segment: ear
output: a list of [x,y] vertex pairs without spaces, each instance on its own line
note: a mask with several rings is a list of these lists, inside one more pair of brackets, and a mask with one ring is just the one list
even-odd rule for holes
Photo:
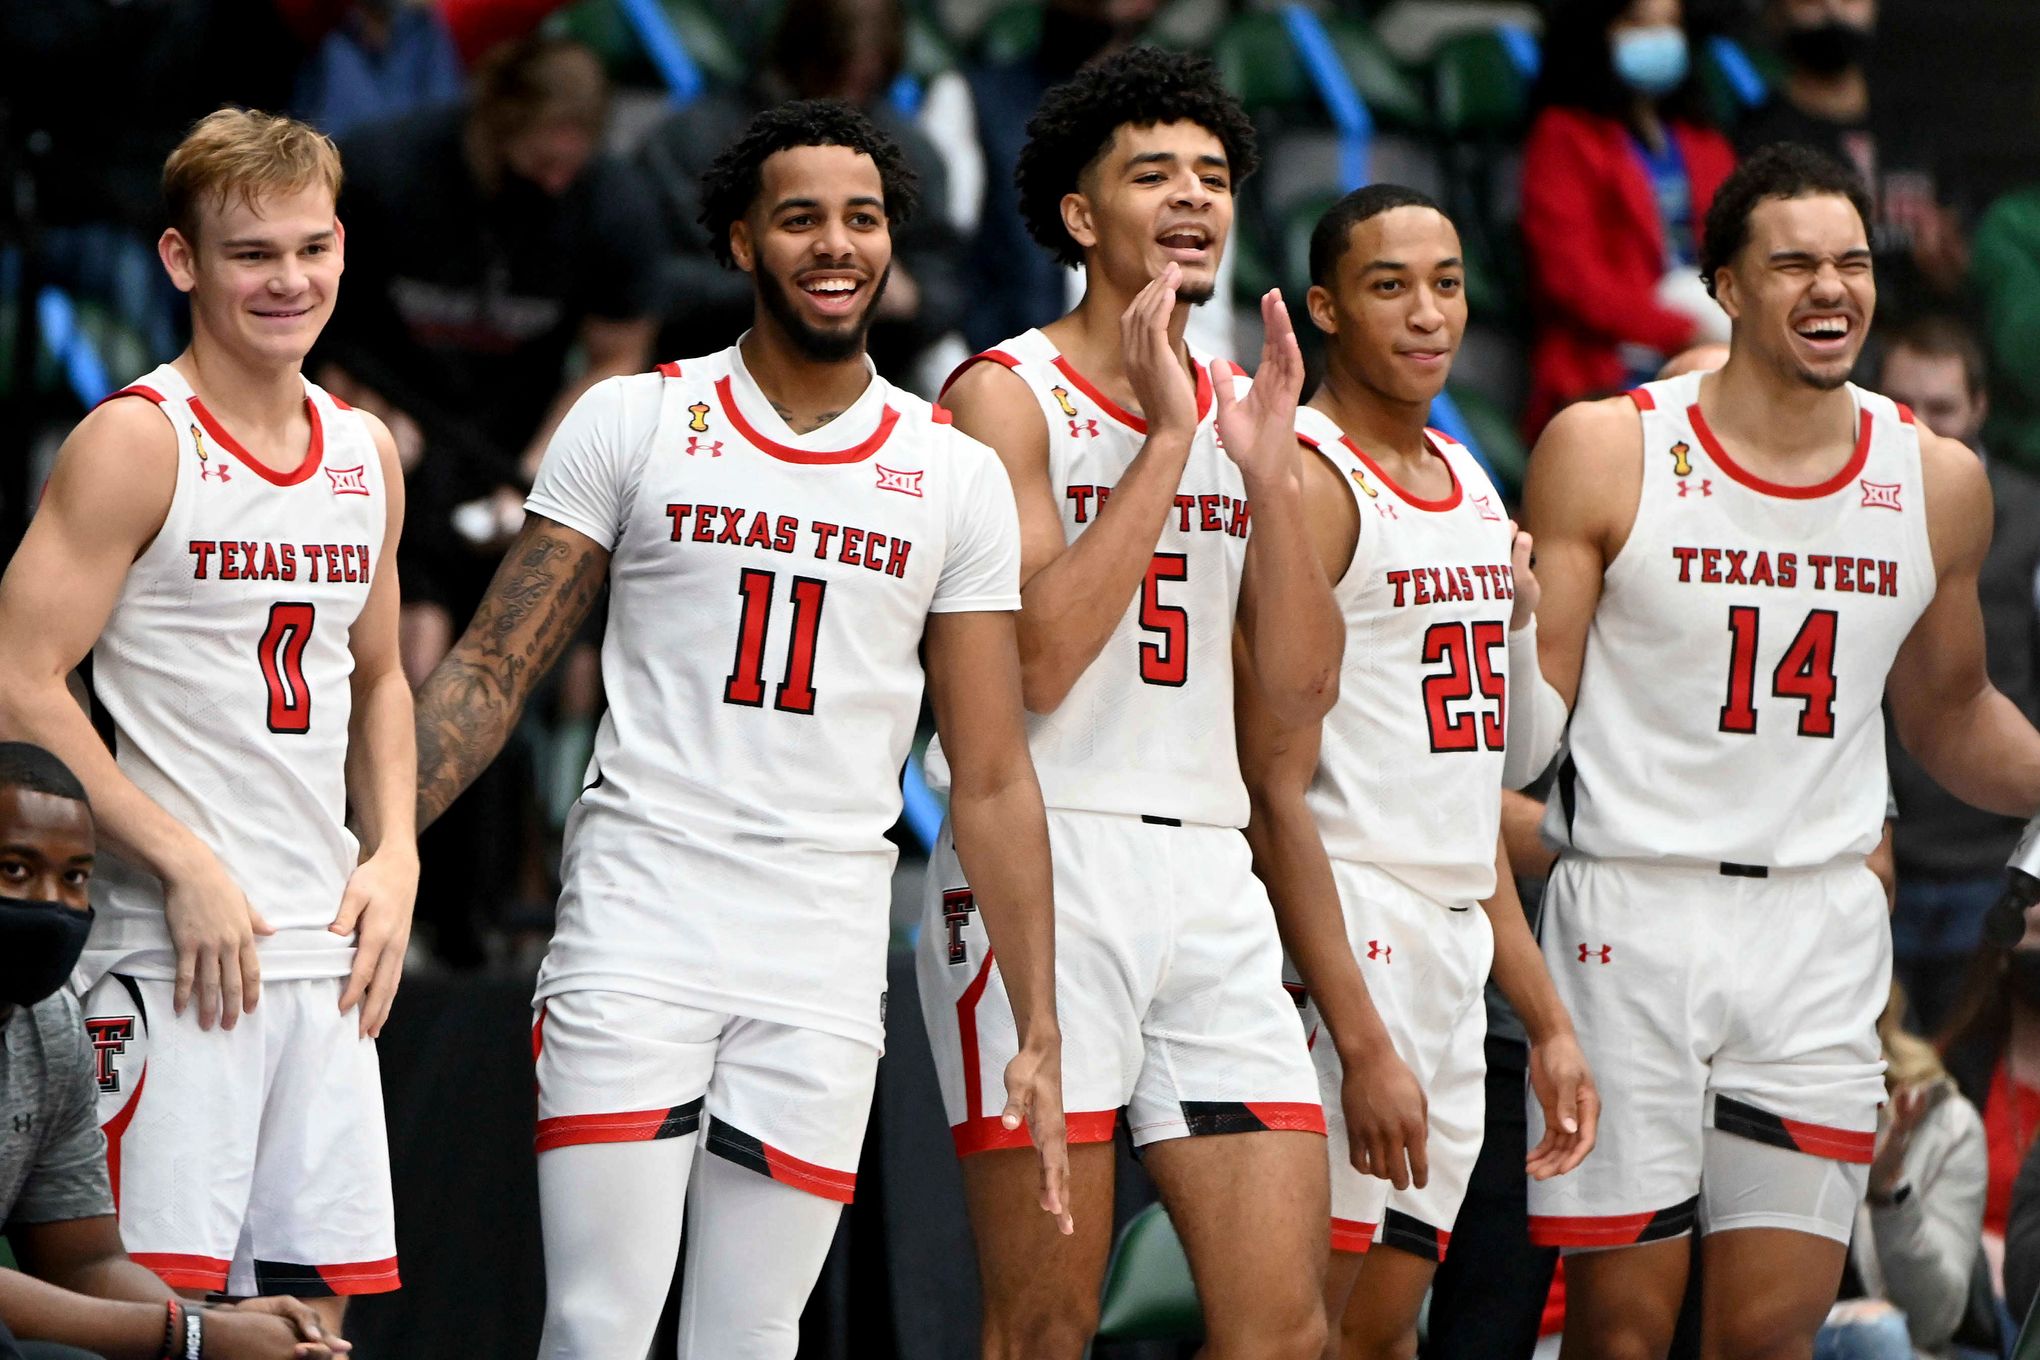
[[738,268],[746,273],[754,272],[756,260],[754,243],[748,221],[741,218],[731,224],[729,230],[729,243],[732,256]]
[[1306,310],[1313,325],[1322,333],[1329,336],[1337,334],[1337,322],[1333,298],[1330,290],[1320,285],[1313,284],[1306,294]]
[[337,272],[344,273],[345,265],[345,254],[346,230],[343,223],[336,215],[333,222],[334,236],[334,253],[337,263]]
[[1714,275],[1714,296],[1717,303],[1732,322],[1739,319],[1742,306],[1737,279],[1732,265],[1723,265]]
[[177,228],[166,228],[159,238],[158,247],[159,259],[173,284],[181,293],[191,293],[196,286],[195,267],[195,249]]
[[1074,192],[1064,196],[1060,204],[1062,220],[1067,232],[1080,248],[1088,250],[1096,245],[1098,238],[1095,228],[1092,208],[1087,198],[1081,192]]

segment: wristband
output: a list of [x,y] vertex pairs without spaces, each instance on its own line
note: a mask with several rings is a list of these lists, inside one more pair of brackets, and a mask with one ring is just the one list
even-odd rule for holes
[[198,1308],[184,1309],[184,1336],[182,1360],[202,1360],[203,1332],[201,1321],[202,1310]]
[[159,1360],[179,1360],[182,1349],[183,1323],[183,1308],[179,1300],[174,1297],[166,1301],[166,1319],[163,1343]]

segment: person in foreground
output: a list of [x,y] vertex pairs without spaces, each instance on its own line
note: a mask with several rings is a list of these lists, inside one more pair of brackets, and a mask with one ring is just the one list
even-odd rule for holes
[[1034,1146],[1031,1210],[1068,1232],[1047,828],[1025,737],[1013,613],[1019,606],[1020,539],[1010,487],[997,459],[935,408],[886,382],[865,358],[864,341],[891,263],[892,227],[914,209],[914,185],[897,148],[848,105],[803,100],[760,113],[704,175],[704,222],[725,261],[753,278],[754,323],[732,348],[601,383],[580,399],[551,442],[527,506],[530,518],[465,635],[419,693],[420,823],[429,822],[497,754],[521,707],[608,582],[603,672],[610,705],[567,833],[558,926],[537,985],[538,1174],[548,1287],[542,1355],[606,1360],[650,1347],[689,1221],[678,1354],[712,1360],[784,1360],[796,1354],[799,1317],[853,1187],[883,1036],[893,824],[925,679],[955,771],[950,815],[1013,984],[1009,997],[1020,1044],[1004,1072],[1001,1127]]
[[99,847],[84,786],[64,763],[44,748],[21,742],[0,742],[0,1102],[10,1118],[0,1136],[0,1213],[20,1268],[0,1270],[0,1355],[35,1360],[154,1360],[201,1355],[208,1360],[327,1360],[351,1350],[301,1299],[278,1295],[210,1309],[183,1300],[155,1274],[126,1255],[116,1221],[102,1134],[93,1114],[107,1051],[89,1038],[76,1000],[62,985],[79,958],[95,915],[88,899]]
[[1575,1175],[1530,1185],[1532,1240],[1567,1250],[1567,1358],[1664,1356],[1687,1278],[1690,1232],[1704,1232],[1702,1338],[1710,1358],[1806,1357],[1836,1292],[1885,1097],[1876,1023],[1888,997],[1890,946],[1884,890],[1863,862],[1880,838],[1886,799],[1882,705],[1888,694],[1898,738],[1931,776],[1967,802],[2024,819],[2040,807],[2040,734],[1987,680],[1976,581],[1992,523],[1989,485],[1975,456],[1891,401],[1847,382],[1877,305],[1862,190],[1851,172],[1817,153],[1790,145],[1760,150],[1727,180],[1706,217],[1702,275],[1732,322],[1727,364],[1565,411],[1538,444],[1525,497],[1542,590],[1531,709],[1508,736],[1547,751],[1569,716],[1568,747],[1543,831],[1562,850],[1548,892],[1542,947],[1606,1099],[1596,1156]]

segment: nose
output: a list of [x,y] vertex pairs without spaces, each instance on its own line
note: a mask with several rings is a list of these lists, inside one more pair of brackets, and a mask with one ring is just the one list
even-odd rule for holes
[[1445,317],[1435,289],[1429,286],[1421,286],[1414,290],[1415,303],[1408,317],[1409,324],[1415,330],[1426,333],[1438,330],[1445,324]]
[[269,290],[278,297],[288,297],[300,292],[305,283],[306,273],[301,262],[295,252],[286,250],[278,254],[278,263],[269,280]]
[[1844,280],[1838,265],[1834,260],[1823,260],[1816,271],[1810,290],[1811,297],[1816,301],[1829,302],[1839,302],[1846,294]]
[[1201,176],[1193,171],[1181,177],[1172,196],[1172,204],[1189,209],[1201,209],[1210,205],[1213,196],[1209,186],[1205,184]]
[[813,250],[816,257],[831,260],[845,260],[852,254],[853,242],[847,222],[840,218],[831,218],[820,232],[815,234]]

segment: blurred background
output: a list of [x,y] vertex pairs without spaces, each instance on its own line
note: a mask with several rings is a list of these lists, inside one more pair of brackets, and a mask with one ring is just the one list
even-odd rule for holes
[[[0,556],[19,539],[58,442],[94,401],[183,348],[183,308],[155,259],[161,161],[192,120],[225,102],[293,112],[338,138],[346,167],[347,271],[336,315],[307,372],[392,425],[411,489],[403,556],[405,664],[416,682],[452,644],[521,518],[521,498],[554,423],[591,382],[728,345],[750,318],[749,281],[717,269],[696,219],[698,174],[757,108],[788,97],[836,96],[866,107],[904,146],[923,183],[923,214],[897,230],[895,272],[870,343],[882,372],[929,397],[968,354],[1058,316],[1082,288],[1025,238],[1010,176],[1042,91],[1096,56],[1137,41],[1208,53],[1255,118],[1265,169],[1243,187],[1221,295],[1195,318],[1194,343],[1251,360],[1260,344],[1252,298],[1279,284],[1304,335],[1305,245],[1321,211],[1348,188],[1383,179],[1422,188],[1448,207],[1465,240],[1472,324],[1435,422],[1466,439],[1513,496],[1537,431],[1562,404],[1647,379],[1670,356],[1727,333],[1692,273],[1698,222],[1738,152],[1775,139],[1809,140],[1852,162],[1871,184],[1880,305],[1864,380],[1886,374],[1938,429],[1987,449],[2000,503],[1999,593],[1985,583],[1994,675],[2032,715],[2040,710],[2040,607],[2040,216],[2040,7],[2029,0],[1403,0],[1302,4],[1140,0],[15,0],[0,14]],[[357,1308],[368,1357],[529,1352],[539,1295],[523,1033],[531,977],[550,929],[559,839],[603,704],[592,630],[551,677],[498,765],[426,837],[410,978],[385,1045],[406,1291]],[[953,1167],[905,967],[861,1196],[816,1299],[811,1355],[966,1355],[975,1336],[974,1289]],[[1973,974],[1974,929],[2012,829],[1941,806],[1921,775],[1900,770],[1899,953],[1917,1027],[1982,1042],[1973,1099],[2036,1109],[2008,1138],[2006,1184],[2040,1119],[2040,1018],[2030,1083],[2007,1078],[2008,973]],[[909,766],[895,914],[902,949],[918,911],[919,867],[941,810]]]

